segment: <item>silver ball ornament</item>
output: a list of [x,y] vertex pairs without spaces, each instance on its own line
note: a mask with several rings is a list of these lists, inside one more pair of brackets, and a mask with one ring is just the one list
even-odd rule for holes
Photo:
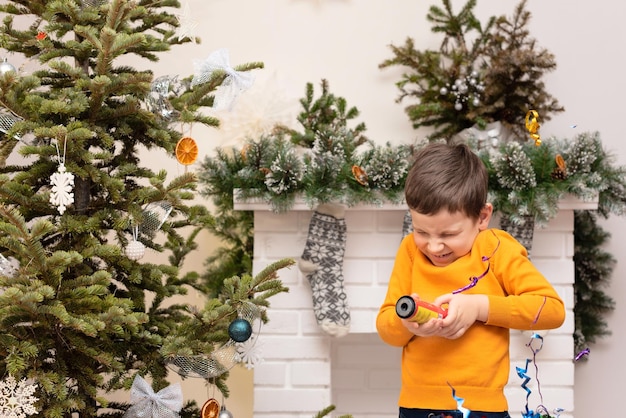
[[448,93],[448,89],[445,87],[441,87],[440,92],[441,95],[447,95]]
[[16,68],[11,64],[7,61],[7,58],[4,58],[2,62],[0,64],[0,74],[4,74],[11,71],[15,72],[16,70]]
[[462,103],[458,102],[456,102],[454,108],[458,111],[462,110],[462,107],[463,109]]
[[233,416],[231,412],[227,410],[225,406],[223,405],[222,405],[218,418],[233,418]]
[[137,260],[143,257],[145,253],[145,245],[139,241],[134,240],[129,243],[125,249],[125,253],[128,258],[132,260]]

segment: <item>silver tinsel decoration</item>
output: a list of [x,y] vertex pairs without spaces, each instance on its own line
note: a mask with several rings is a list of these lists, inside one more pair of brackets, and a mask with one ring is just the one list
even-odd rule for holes
[[[0,112],[0,132],[6,134],[12,127],[15,123],[22,120],[22,119],[7,113]],[[15,134],[14,138],[21,141],[21,136]]]
[[81,3],[82,7],[99,7],[107,3],[107,0],[83,0]]
[[167,201],[157,201],[155,202],[151,202],[146,205],[143,210],[143,218],[141,223],[139,226],[139,232],[151,238],[153,238],[156,233],[164,223],[172,210],[172,204]]

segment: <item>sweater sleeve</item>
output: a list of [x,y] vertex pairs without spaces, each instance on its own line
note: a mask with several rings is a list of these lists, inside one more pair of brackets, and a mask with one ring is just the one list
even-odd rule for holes
[[415,336],[403,326],[401,320],[396,313],[395,308],[396,302],[400,297],[411,293],[412,267],[416,249],[413,242],[411,235],[407,235],[403,240],[397,253],[384,301],[379,310],[376,320],[376,325],[379,335],[383,341],[390,345],[401,347],[408,343]]
[[497,235],[500,240],[500,248],[493,260],[492,267],[497,278],[506,292],[505,296],[489,295],[489,314],[486,324],[501,327],[524,330],[533,330],[554,329],[562,325],[565,319],[565,312],[564,303],[551,284],[532,263],[527,257],[525,248],[504,231],[497,231]]

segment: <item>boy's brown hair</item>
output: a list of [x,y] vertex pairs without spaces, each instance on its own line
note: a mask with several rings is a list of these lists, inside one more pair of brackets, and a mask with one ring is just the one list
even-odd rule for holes
[[481,159],[465,144],[430,143],[417,151],[414,157],[414,162],[408,174],[405,184],[405,199],[409,208],[421,214],[434,215],[444,208],[451,213],[460,211],[474,219],[478,219],[480,212],[487,202],[488,186],[488,173]]

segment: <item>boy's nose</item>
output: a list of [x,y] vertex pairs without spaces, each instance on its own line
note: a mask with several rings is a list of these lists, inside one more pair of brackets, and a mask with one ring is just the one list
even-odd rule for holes
[[438,239],[434,239],[436,240],[429,240],[428,244],[428,248],[429,252],[433,253],[437,253],[443,249],[444,245],[442,241]]

